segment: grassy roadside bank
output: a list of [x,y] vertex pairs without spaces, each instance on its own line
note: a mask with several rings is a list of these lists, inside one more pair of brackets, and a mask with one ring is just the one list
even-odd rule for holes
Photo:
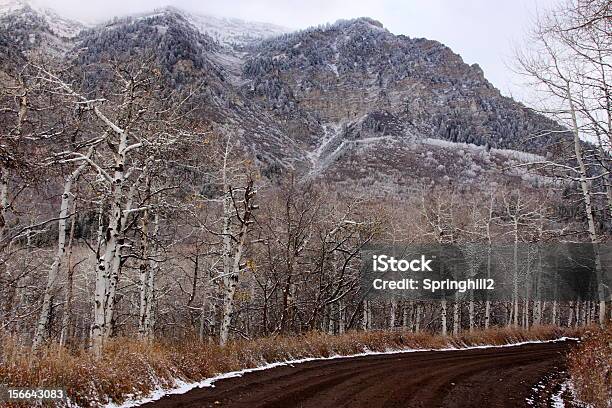
[[533,340],[548,340],[564,336],[577,336],[577,331],[545,326],[528,330],[501,328],[462,334],[456,337],[393,331],[351,332],[336,336],[314,332],[299,336],[279,336],[246,341],[235,341],[222,348],[216,345],[187,339],[177,344],[158,342],[149,343],[127,338],[117,338],[108,343],[103,358],[97,359],[86,350],[71,351],[57,346],[50,346],[33,354],[28,347],[21,346],[9,337],[3,337],[0,349],[0,383],[22,387],[47,387],[60,386],[66,388],[71,402],[83,407],[96,407],[112,401],[118,404],[130,398],[144,397],[156,389],[174,387],[176,379],[186,382],[197,382],[220,373],[255,367],[268,363],[308,357],[324,357],[357,354],[365,350],[378,351],[409,349],[436,349],[452,347],[457,348],[480,345],[501,345]]
[[587,330],[583,335],[579,346],[568,356],[568,369],[576,395],[581,401],[589,404],[595,408],[607,408],[612,406],[612,325],[610,324],[604,329]]

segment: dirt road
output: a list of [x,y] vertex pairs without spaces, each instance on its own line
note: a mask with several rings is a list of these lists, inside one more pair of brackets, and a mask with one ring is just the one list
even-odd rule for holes
[[[501,348],[432,352],[422,352],[316,361],[245,374],[241,377],[222,380],[215,383],[215,387],[196,389],[182,395],[169,396],[144,406],[149,408],[190,407],[288,408],[293,407],[308,408],[365,407],[369,408],[390,407],[542,407],[549,406],[549,398],[559,381],[555,374],[563,370],[563,355],[572,346],[568,341]],[[528,406],[527,397],[534,401]],[[538,382],[549,385],[535,386]]]

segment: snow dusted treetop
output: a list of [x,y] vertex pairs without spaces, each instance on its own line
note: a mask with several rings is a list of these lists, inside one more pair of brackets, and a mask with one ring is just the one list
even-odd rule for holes
[[61,16],[51,9],[38,5],[35,1],[17,0],[0,0],[0,19],[9,15],[16,14],[27,16],[37,16],[41,17],[53,33],[59,37],[72,38],[76,37],[82,29],[86,27],[86,23],[71,20]]

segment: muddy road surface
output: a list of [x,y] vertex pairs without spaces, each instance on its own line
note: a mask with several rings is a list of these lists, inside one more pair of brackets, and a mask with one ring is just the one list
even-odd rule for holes
[[565,341],[498,348],[378,355],[310,362],[244,374],[240,377],[221,380],[214,383],[214,387],[195,389],[185,394],[167,396],[157,401],[142,406],[149,408],[198,408],[203,407],[260,408],[332,408],[341,407],[362,408],[403,407],[542,407],[551,406],[550,398],[561,379],[559,373],[564,370],[564,354],[573,346],[573,342]]

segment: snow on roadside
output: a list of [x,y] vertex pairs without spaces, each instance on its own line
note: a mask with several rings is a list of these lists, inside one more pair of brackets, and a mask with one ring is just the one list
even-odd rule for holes
[[[563,385],[571,397],[572,402],[572,406],[576,407],[587,408],[595,408],[592,404],[582,401],[578,396],[575,387],[570,377]],[[555,406],[554,408],[563,408],[563,405],[559,406]]]
[[170,389],[157,389],[146,397],[133,400],[129,400],[121,404],[109,403],[104,406],[106,408],[125,408],[136,407],[146,403],[158,400],[167,395],[183,394],[197,388],[214,387],[214,383],[217,381],[230,378],[240,377],[245,374],[274,368],[284,366],[290,366],[307,362],[351,358],[369,356],[420,352],[443,351],[453,351],[479,349],[502,348],[533,344],[551,343],[578,339],[564,336],[553,340],[534,340],[498,345],[484,345],[461,347],[452,347],[437,349],[396,349],[380,352],[367,350],[362,353],[347,355],[336,355],[328,357],[311,357],[265,364],[261,366],[225,373],[197,382],[188,383],[181,380],[175,381],[175,387]]
[[568,381],[566,381],[562,383],[559,391],[551,396],[551,401],[553,405],[553,408],[565,408],[565,404],[562,397],[563,394],[566,390],[568,385]]

